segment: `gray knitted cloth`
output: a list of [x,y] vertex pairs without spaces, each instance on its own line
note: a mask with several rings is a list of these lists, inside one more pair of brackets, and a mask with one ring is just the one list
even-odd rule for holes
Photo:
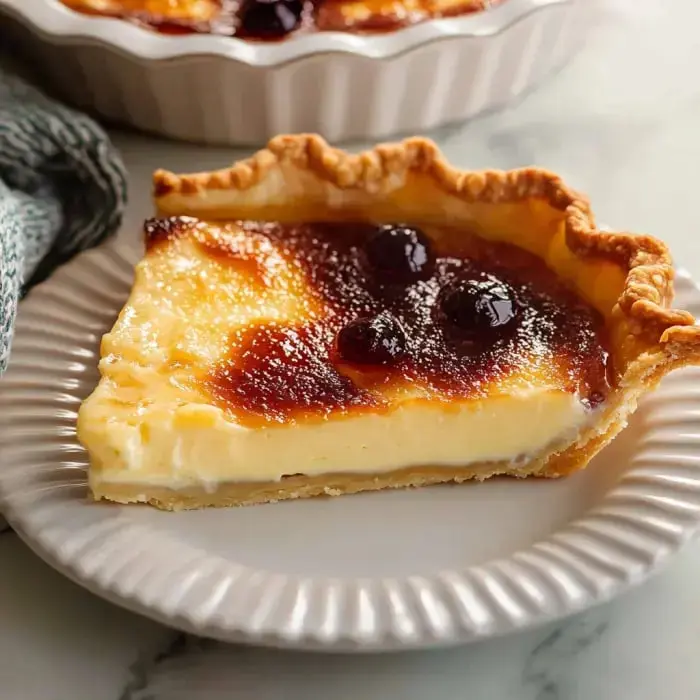
[[50,99],[8,69],[7,61],[0,61],[0,376],[7,366],[19,299],[30,287],[48,276],[54,268],[82,250],[98,244],[118,228],[126,201],[126,174],[120,159],[103,130],[87,117]]

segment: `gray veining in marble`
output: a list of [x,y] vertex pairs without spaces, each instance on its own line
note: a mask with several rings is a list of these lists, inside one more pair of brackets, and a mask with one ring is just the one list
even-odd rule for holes
[[180,632],[172,631],[169,635],[165,635],[159,646],[146,653],[139,653],[136,659],[129,665],[127,681],[119,694],[118,700],[146,700],[153,697],[152,680],[159,667],[169,659],[178,658],[181,654],[186,652],[194,639]]
[[535,700],[560,700],[566,697],[571,697],[571,683],[575,681],[575,674],[571,673],[582,653],[594,645],[600,644],[602,639],[609,627],[609,610],[603,609],[579,617],[566,624],[557,627],[541,642],[532,649],[525,662],[523,672],[523,692],[533,692]]

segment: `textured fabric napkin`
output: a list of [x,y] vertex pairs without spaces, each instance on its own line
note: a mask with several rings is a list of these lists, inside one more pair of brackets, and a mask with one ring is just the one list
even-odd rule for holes
[[[0,56],[0,378],[7,366],[19,300],[32,285],[46,278],[55,268],[81,250],[94,246],[116,231],[121,221],[126,199],[126,175],[122,162],[103,131],[89,118],[50,99],[23,79],[7,59]],[[0,514],[0,534],[8,526]]]
[[102,129],[87,117],[52,100],[22,78],[8,60],[0,57],[0,375],[6,370],[19,300],[28,288],[47,277],[55,267],[82,250],[98,244],[118,228],[126,201],[126,175],[122,162]]

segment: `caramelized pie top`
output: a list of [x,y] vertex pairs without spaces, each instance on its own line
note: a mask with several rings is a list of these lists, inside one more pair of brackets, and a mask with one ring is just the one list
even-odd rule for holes
[[240,0],[134,0],[60,0],[68,7],[85,13],[120,18],[163,33],[209,33],[258,40],[273,40],[282,38],[292,33],[315,31],[377,32],[393,30],[432,18],[447,17],[487,10],[502,0]]
[[163,215],[190,215],[211,220],[342,221],[351,220],[404,221],[423,226],[451,226],[474,233],[492,243],[509,243],[529,252],[604,317],[619,388],[644,390],[652,387],[669,371],[688,364],[700,364],[700,329],[691,313],[672,307],[674,270],[669,252],[663,242],[650,236],[598,229],[586,197],[567,186],[558,175],[539,168],[473,171],[456,169],[446,161],[434,142],[416,136],[397,143],[384,143],[355,155],[332,147],[316,134],[278,135],[253,156],[218,171],[178,174],[162,170],[154,173],[154,192],[157,209]]
[[[189,320],[195,335],[199,313],[218,324],[213,332],[223,334],[224,352],[207,365],[191,367],[200,389],[243,424],[286,423],[297,418],[389,408],[395,399],[443,400],[479,398],[544,386],[574,394],[588,407],[601,403],[608,394],[610,373],[604,319],[575,295],[536,257],[511,245],[490,242],[449,227],[419,227],[396,224],[376,225],[356,222],[287,224],[247,222],[206,223],[192,218],[151,219],[145,226],[149,257],[189,259],[182,273],[188,292],[163,289],[161,303]],[[236,318],[229,321],[209,308],[209,295],[219,295],[225,308],[236,309]]]

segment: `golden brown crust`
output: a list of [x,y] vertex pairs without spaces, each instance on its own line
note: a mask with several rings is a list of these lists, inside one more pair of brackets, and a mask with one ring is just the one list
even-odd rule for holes
[[291,163],[299,169],[313,170],[316,175],[342,189],[363,189],[371,191],[382,181],[406,171],[420,171],[429,175],[445,189],[467,201],[486,201],[494,203],[534,197],[546,197],[553,206],[563,210],[574,203],[589,217],[590,213],[585,198],[566,187],[558,176],[539,168],[527,168],[509,171],[490,170],[480,171],[461,171],[451,167],[445,160],[434,141],[420,137],[412,137],[398,143],[381,144],[370,150],[357,154],[352,154],[329,146],[322,137],[312,134],[278,136],[270,140],[266,147],[249,158],[217,171],[179,175],[163,170],[154,172],[154,188],[156,200],[172,193],[200,194],[210,190],[232,189],[247,190],[258,184],[282,163]]
[[541,200],[564,215],[566,245],[578,259],[595,258],[609,261],[623,269],[626,279],[613,313],[618,324],[625,322],[625,333],[652,340],[640,346],[648,353],[654,344],[667,352],[674,366],[700,361],[700,331],[689,312],[668,308],[673,296],[673,268],[669,251],[663,243],[649,236],[599,230],[585,197],[567,186],[559,176],[539,168],[508,170],[463,171],[449,165],[434,142],[424,138],[409,138],[399,143],[381,144],[371,150],[354,155],[331,147],[319,135],[282,135],[272,139],[266,148],[228,168],[212,172],[181,175],[159,170],[154,174],[155,199],[160,210],[167,209],[167,200],[177,195],[190,199],[204,196],[217,191],[235,191],[241,193],[263,183],[284,165],[290,165],[300,171],[312,172],[319,179],[341,190],[380,191],[384,185],[409,173],[418,173],[429,178],[440,190],[464,202],[486,204],[507,204],[529,200]]

